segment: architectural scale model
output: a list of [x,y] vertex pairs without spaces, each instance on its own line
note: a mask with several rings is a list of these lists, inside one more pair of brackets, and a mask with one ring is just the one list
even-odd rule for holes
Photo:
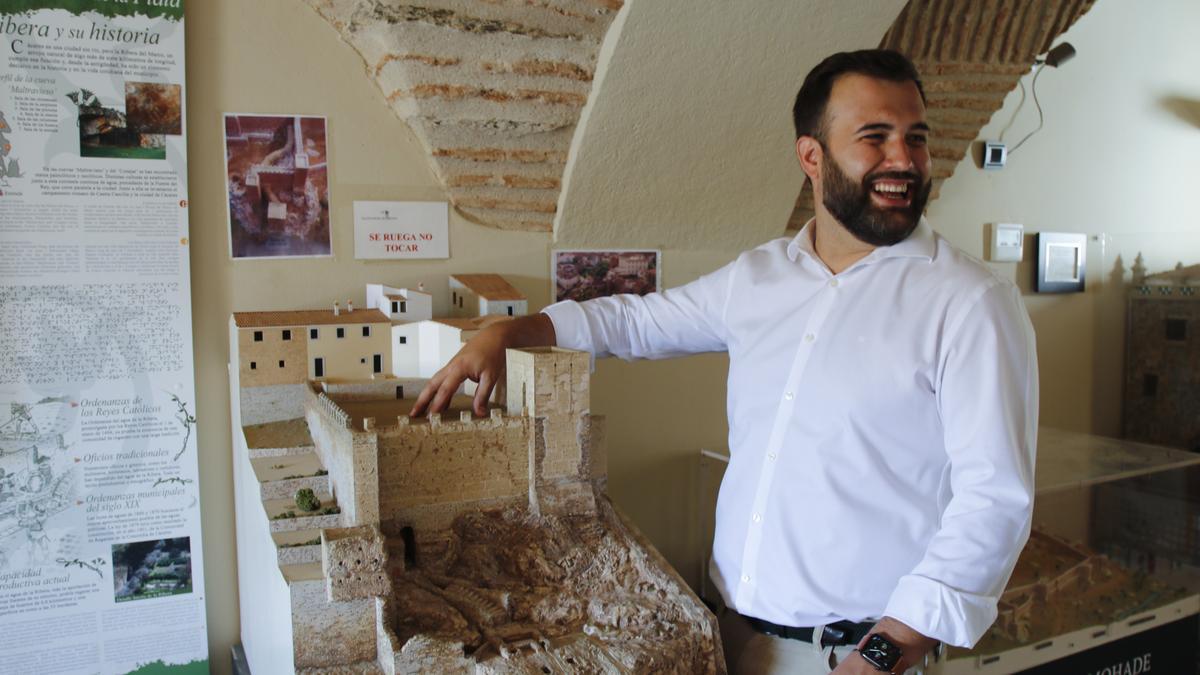
[[[364,381],[375,397],[390,392],[397,400],[413,396],[484,324],[527,313],[527,299],[498,274],[466,274],[452,276],[449,281],[454,317],[433,317],[432,297],[421,285],[417,289],[395,288],[379,284],[366,285],[366,307],[355,308],[352,299],[327,309],[235,313],[231,319],[238,343],[237,357],[243,424],[253,424],[301,417],[305,382],[319,382],[345,390],[348,383],[360,383],[354,389],[362,390]],[[462,393],[474,394],[474,384],[468,382]]]
[[[725,670],[715,619],[669,566],[607,500],[603,419],[589,413],[589,359],[586,354],[551,348],[509,351],[505,394],[487,418],[474,418],[464,397],[443,414],[412,420],[406,415],[419,388],[393,391],[397,378],[386,372],[396,359],[381,351],[383,369],[373,368],[374,344],[362,327],[385,332],[393,314],[416,296],[402,289],[368,289],[377,307],[328,314],[328,323],[306,314],[296,329],[343,327],[356,330],[360,359],[330,357],[323,379],[311,377],[315,351],[303,352],[310,368],[298,386],[299,416],[255,424],[246,423],[245,410],[269,385],[256,378],[264,341],[255,342],[253,321],[235,315],[231,338],[235,428],[235,468],[243,637],[250,666],[256,672],[498,673],[719,673]],[[375,380],[347,377],[340,368],[362,369],[365,364]]]
[[[992,627],[975,647],[975,653],[988,654],[1040,641],[1090,626],[1105,625],[1146,610],[1178,600],[1188,595],[1186,589],[1167,586],[1140,572],[1134,572],[1083,546],[1035,528],[1022,552],[1010,581],[999,602],[999,615]],[[967,655],[962,650],[956,650],[956,655]]]
[[1200,265],[1185,267],[1181,264],[1172,271],[1145,277],[1140,255],[1133,269],[1134,276],[1128,302],[1126,375],[1124,405],[1124,437],[1132,439],[1200,451],[1200,385],[1200,293]]
[[507,282],[502,276],[495,274],[459,274],[450,276],[449,281],[451,292],[452,315],[456,317],[466,317],[496,315],[519,316],[527,313],[527,302],[525,296]]

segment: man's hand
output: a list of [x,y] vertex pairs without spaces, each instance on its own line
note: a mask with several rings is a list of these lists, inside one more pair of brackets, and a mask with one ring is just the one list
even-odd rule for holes
[[508,348],[540,346],[553,346],[555,342],[554,327],[548,316],[539,313],[508,321],[494,323],[486,327],[466,343],[449,363],[435,374],[419,395],[410,413],[410,417],[419,417],[427,412],[439,413],[446,409],[455,393],[466,379],[479,383],[473,401],[474,414],[481,417],[487,415],[487,401],[505,371],[505,353]]
[[[891,672],[902,673],[921,662],[927,652],[937,644],[937,640],[924,636],[900,621],[884,616],[872,629],[871,634],[878,633],[900,648],[903,655]],[[844,660],[832,671],[831,675],[876,675],[880,673],[856,651],[854,654]],[[866,644],[866,637],[856,646],[859,650]]]

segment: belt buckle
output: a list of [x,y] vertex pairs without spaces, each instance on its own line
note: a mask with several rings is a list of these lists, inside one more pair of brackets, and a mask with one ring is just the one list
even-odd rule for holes
[[823,627],[820,643],[822,646],[829,645],[839,646],[848,644],[848,631],[844,629],[838,628],[832,625],[827,625]]

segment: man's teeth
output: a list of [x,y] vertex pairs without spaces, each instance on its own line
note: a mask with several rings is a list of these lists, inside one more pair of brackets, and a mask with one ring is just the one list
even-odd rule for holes
[[908,187],[906,184],[892,184],[878,183],[873,186],[875,191],[891,195],[902,195],[907,193]]

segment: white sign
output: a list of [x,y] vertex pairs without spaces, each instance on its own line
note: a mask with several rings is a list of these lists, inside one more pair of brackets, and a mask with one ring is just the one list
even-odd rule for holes
[[406,202],[354,201],[355,259],[439,259],[449,258],[448,225],[448,205],[444,202]]

